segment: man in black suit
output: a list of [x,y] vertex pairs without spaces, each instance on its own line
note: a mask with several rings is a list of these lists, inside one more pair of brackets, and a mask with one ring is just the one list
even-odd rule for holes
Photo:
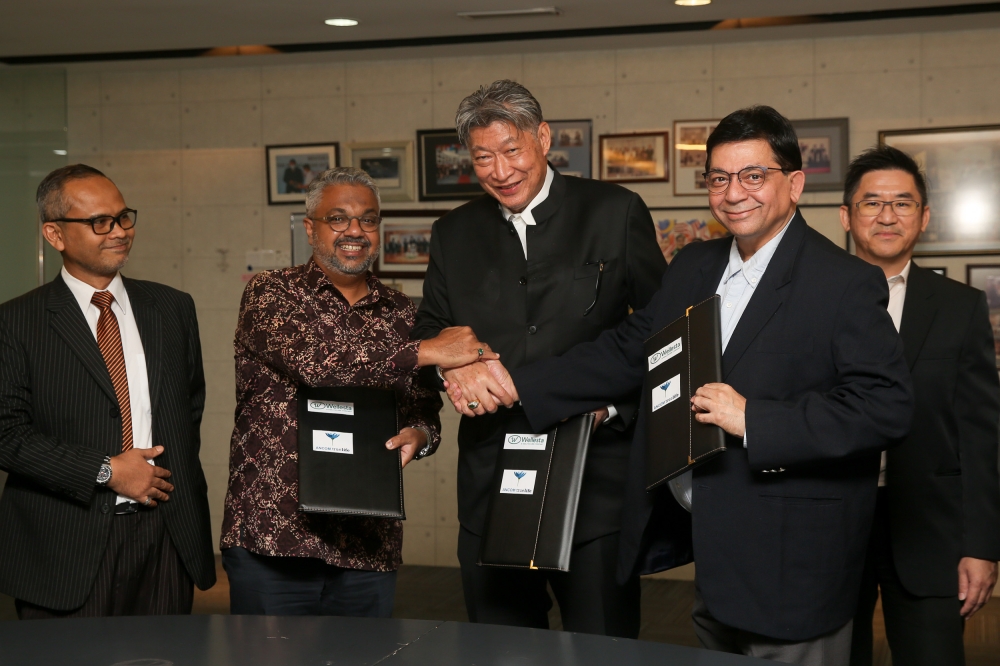
[[[510,371],[514,384],[493,361],[492,368],[513,398],[519,398],[535,431],[642,387],[647,364],[643,342],[684,313],[687,307],[720,295],[724,382],[699,387],[691,400],[698,421],[718,425],[728,434],[727,450],[694,469],[692,480],[646,493],[645,391],[632,451],[621,541],[620,576],[654,572],[689,561],[692,536],[697,590],[693,619],[701,643],[712,649],[799,664],[847,665],[849,658],[851,630],[875,499],[879,452],[907,433],[912,413],[912,390],[901,343],[885,310],[888,293],[882,272],[838,248],[808,226],[796,206],[804,185],[799,146],[790,122],[768,106],[736,111],[721,121],[708,140],[706,182],[712,214],[736,237],[691,244],[677,255],[652,302],[617,327],[559,357]],[[691,511],[691,532],[679,502]]]
[[206,394],[194,302],[189,295],[159,284],[123,278],[119,272],[129,258],[137,212],[128,208],[118,188],[99,171],[84,165],[71,165],[52,172],[39,185],[37,199],[44,237],[64,258],[61,274],[45,285],[0,306],[0,468],[9,474],[0,503],[0,591],[14,597],[20,618],[190,613],[195,583],[204,590],[216,582],[205,479],[199,462],[200,424]]
[[[644,307],[658,286],[666,264],[656,242],[651,216],[638,195],[613,184],[562,176],[545,162],[551,138],[537,101],[522,85],[504,79],[479,89],[460,104],[456,121],[461,140],[469,148],[478,180],[487,193],[435,222],[423,298],[412,335],[424,340],[451,326],[467,325],[512,368],[558,354],[621,322],[632,308]],[[625,474],[638,398],[634,391],[594,408],[606,422],[593,435],[583,482],[569,573],[520,570],[476,566],[495,464],[510,420],[521,417],[519,407],[474,419],[463,418],[459,432],[458,507],[461,526],[458,548],[467,610],[471,621],[546,628],[551,601],[545,588],[548,581],[557,597],[566,630],[636,638],[639,627],[639,583],[636,575],[617,583],[615,573]],[[456,407],[467,416],[495,411],[500,401],[512,404],[481,362],[442,374],[449,384],[463,389],[466,399]],[[431,368],[430,381],[442,389],[444,381]]]
[[876,509],[854,630],[851,665],[872,666],[872,619],[880,589],[887,637],[895,666],[964,664],[963,623],[989,600],[997,578],[997,561],[1000,557],[1000,480],[997,469],[1000,428],[1000,384],[996,370],[994,340],[986,294],[911,263],[914,247],[930,220],[925,179],[914,159],[897,149],[885,146],[864,152],[851,163],[847,173],[841,219],[844,229],[852,234],[858,256],[882,269],[889,286],[889,313],[900,332],[912,376],[917,409],[910,433],[901,445],[883,454]]

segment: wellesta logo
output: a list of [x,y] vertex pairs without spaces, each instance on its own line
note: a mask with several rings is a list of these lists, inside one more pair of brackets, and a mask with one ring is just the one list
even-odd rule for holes
[[324,408],[325,404],[321,402],[314,401],[310,403],[310,407],[316,410],[320,410]]

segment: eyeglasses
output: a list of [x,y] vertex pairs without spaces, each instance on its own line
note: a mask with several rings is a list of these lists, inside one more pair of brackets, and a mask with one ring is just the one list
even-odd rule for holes
[[768,171],[787,173],[791,171],[779,167],[757,166],[749,166],[737,172],[726,172],[719,170],[711,170],[703,174],[709,192],[715,194],[725,192],[731,184],[732,176],[736,176],[745,191],[757,191],[763,187]]
[[905,217],[913,215],[919,210],[922,205],[921,203],[911,199],[904,199],[892,201],[885,201],[867,199],[854,203],[859,213],[863,217],[878,217],[883,211],[885,206],[890,206],[893,213],[899,217]]
[[315,218],[314,221],[321,221],[327,223],[335,232],[342,232],[347,230],[350,226],[353,220],[358,220],[361,229],[366,232],[372,232],[378,229],[382,220],[382,216],[372,215],[367,215],[360,217],[350,217],[338,215],[319,218]]
[[137,219],[137,210],[127,208],[116,216],[98,216],[91,218],[67,218],[48,220],[45,222],[69,222],[90,224],[94,233],[98,235],[108,235],[117,224],[121,229],[126,230],[134,227]]

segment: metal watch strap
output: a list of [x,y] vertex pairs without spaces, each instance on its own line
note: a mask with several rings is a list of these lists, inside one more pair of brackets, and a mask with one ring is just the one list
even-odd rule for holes
[[104,460],[100,466],[98,475],[96,481],[97,484],[105,487],[111,478],[112,471],[110,463],[110,456],[105,456]]

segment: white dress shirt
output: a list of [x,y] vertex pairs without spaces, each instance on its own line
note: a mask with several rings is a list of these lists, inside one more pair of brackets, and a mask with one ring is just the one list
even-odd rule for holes
[[[888,278],[889,292],[889,302],[887,310],[898,333],[900,329],[901,320],[905,299],[907,282],[912,260],[907,262],[899,275]],[[881,455],[881,462],[878,486],[882,487],[886,485],[886,467],[887,457],[884,450]]]
[[[743,314],[763,276],[776,250],[788,227],[788,222],[777,234],[746,261],[741,258],[735,237],[731,245],[729,262],[716,291],[721,298],[720,303],[722,347],[723,354]],[[675,498],[688,512],[692,506],[692,473],[690,470],[670,481],[670,489]],[[743,440],[744,448],[748,447],[746,431]]]
[[501,204],[500,205],[503,216],[512,223],[518,234],[526,260],[528,256],[526,234],[526,227],[537,225],[531,210],[548,198],[550,190],[554,177],[554,170],[547,165],[546,175],[541,189],[521,213],[513,212]]
[[[107,289],[114,297],[111,308],[118,321],[125,361],[132,418],[133,447],[139,449],[151,449],[151,406],[144,350],[130,302],[120,274],[117,274]],[[63,267],[61,271],[62,277],[77,301],[93,335],[97,340],[97,325],[101,311],[91,301],[97,289],[74,277]],[[133,500],[119,495],[117,504]]]

